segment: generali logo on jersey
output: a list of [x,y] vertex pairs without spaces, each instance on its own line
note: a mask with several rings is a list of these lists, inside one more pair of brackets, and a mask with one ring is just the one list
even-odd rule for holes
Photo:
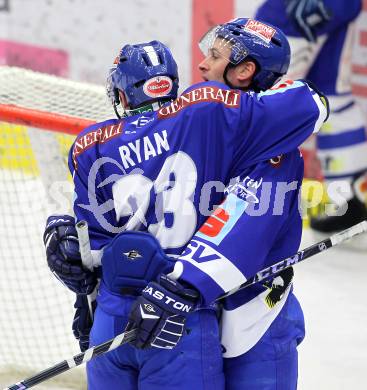
[[112,125],[96,129],[89,132],[85,134],[76,140],[73,147],[73,151],[72,156],[75,169],[77,169],[77,162],[76,157],[97,143],[101,143],[102,144],[123,133],[123,122],[119,122],[119,123]]
[[166,96],[172,89],[172,81],[169,77],[163,76],[159,76],[150,79],[145,82],[143,86],[143,90],[146,95],[150,97],[155,98]]
[[268,43],[270,42],[271,38],[275,35],[276,31],[273,27],[270,26],[256,20],[250,19],[249,19],[244,27],[244,30],[248,31],[248,32],[253,34],[264,40]]
[[188,92],[183,94],[170,104],[161,108],[158,112],[158,118],[166,118],[174,115],[181,110],[186,107],[195,104],[203,102],[218,102],[223,104],[227,107],[239,107],[240,101],[240,95],[239,91],[233,90],[227,90],[216,87],[211,87],[207,86],[194,89]]

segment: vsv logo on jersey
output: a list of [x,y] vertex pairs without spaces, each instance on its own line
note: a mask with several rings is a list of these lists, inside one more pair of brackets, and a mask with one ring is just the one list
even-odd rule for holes
[[223,254],[218,251],[213,247],[206,243],[195,239],[192,239],[182,254],[178,259],[174,269],[179,271],[180,263],[188,262],[195,267],[208,276],[224,291],[228,291],[232,289],[234,285],[239,285],[245,282],[246,278],[236,265]]
[[204,243],[192,239],[181,255],[179,259],[191,259],[197,262],[204,262],[222,259],[220,253],[216,251],[212,248]]

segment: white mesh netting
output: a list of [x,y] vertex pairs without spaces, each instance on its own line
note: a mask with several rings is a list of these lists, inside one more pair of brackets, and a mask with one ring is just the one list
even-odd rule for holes
[[[21,69],[0,66],[0,265],[0,305],[1,309],[0,330],[0,388],[31,375],[79,352],[78,345],[71,332],[74,296],[53,277],[47,268],[42,238],[47,215],[69,213],[71,209],[72,186],[67,167],[67,153],[75,136],[2,122],[1,105],[12,105],[97,121],[115,116],[102,86],[94,86],[62,79]],[[64,388],[85,389],[84,368],[77,368],[57,378]],[[53,388],[52,383],[46,382],[42,389]]]
[[106,95],[104,87],[65,79],[15,67],[0,66],[0,104],[13,104],[17,106],[48,112],[56,113],[75,117],[99,121],[115,116],[113,109]]

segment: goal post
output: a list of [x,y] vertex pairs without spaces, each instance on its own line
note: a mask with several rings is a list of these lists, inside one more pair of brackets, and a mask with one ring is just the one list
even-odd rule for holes
[[90,124],[115,117],[114,112],[105,92],[105,88],[102,86],[79,82],[15,67],[0,66],[0,120],[13,123],[72,134],[76,134]]
[[67,132],[71,134],[77,134],[88,126],[94,123],[94,121],[62,115],[55,114],[32,109],[19,107],[14,105],[2,104],[0,107],[0,116],[2,121],[10,123],[21,124],[27,126],[31,125],[36,128],[47,129],[60,132]]
[[[76,134],[89,125],[116,116],[106,95],[104,87],[77,82],[19,68],[0,66],[0,270],[0,305],[1,309],[0,330],[0,388],[23,377],[36,372],[60,359],[78,352],[78,344],[72,334],[73,302],[76,297],[57,281],[48,270],[42,238],[47,217],[51,214],[70,213],[72,208],[72,183],[67,164],[67,155]],[[84,388],[83,375],[79,371],[59,378],[65,388]]]

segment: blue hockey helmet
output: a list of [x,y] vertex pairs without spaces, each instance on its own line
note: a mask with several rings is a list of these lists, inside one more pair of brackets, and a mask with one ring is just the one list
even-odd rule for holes
[[111,99],[117,115],[116,106],[120,103],[119,90],[124,91],[128,103],[131,109],[135,109],[159,101],[165,101],[177,98],[178,84],[179,80],[178,75],[177,65],[168,47],[159,41],[150,41],[152,42],[124,46],[115,60],[115,65],[110,71],[107,80],[107,94]]
[[199,47],[206,56],[217,38],[222,38],[219,44],[230,48],[230,53],[228,58],[229,66],[233,66],[237,65],[245,60],[253,60],[257,65],[258,69],[252,81],[251,87],[258,90],[266,90],[272,86],[287,72],[290,62],[290,48],[288,40],[282,31],[278,28],[258,20],[247,18],[238,18],[226,23],[213,28],[199,41]]

